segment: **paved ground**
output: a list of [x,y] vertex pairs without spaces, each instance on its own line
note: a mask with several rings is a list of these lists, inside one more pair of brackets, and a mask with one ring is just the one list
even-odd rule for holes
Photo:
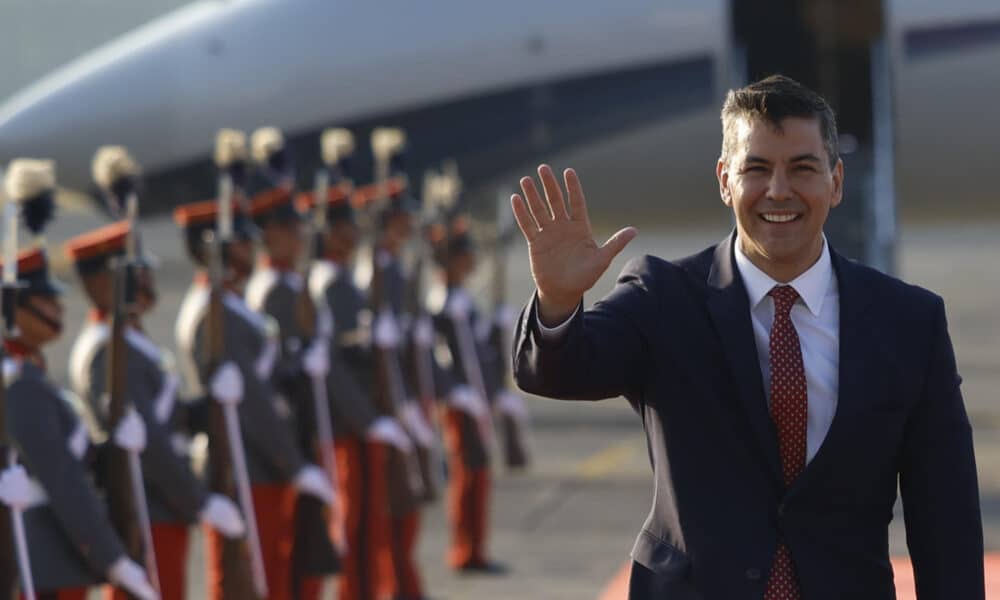
[[[427,511],[420,551],[429,591],[436,600],[490,599],[573,600],[598,598],[626,560],[631,544],[651,502],[651,487],[641,429],[637,418],[622,400],[580,405],[532,398],[529,404],[534,418],[534,469],[521,475],[498,474],[494,504],[492,546],[494,555],[512,568],[511,574],[501,578],[461,578],[448,573],[441,562],[447,538],[442,505]],[[1000,389],[1000,270],[995,261],[1000,254],[1000,220],[904,225],[901,243],[901,274],[908,280],[930,287],[945,297],[968,405],[974,421],[988,549],[1000,551],[1000,405],[996,390]],[[190,276],[177,233],[167,220],[157,220],[145,226],[147,242],[163,260],[160,278],[164,300],[148,325],[154,337],[172,345],[172,326],[178,301]],[[628,254],[649,252],[676,258],[724,237],[728,223],[711,226],[685,226],[682,230],[645,226]],[[75,292],[70,290],[66,338],[48,353],[55,376],[61,376],[70,342],[85,312]],[[519,244],[511,255],[512,295],[525,298],[530,285],[524,250]],[[71,211],[49,236],[55,241],[97,222],[93,216]],[[901,526],[892,529],[892,552],[906,554]],[[192,589],[199,589],[201,572],[196,569]],[[610,270],[617,272],[624,260],[620,258]],[[609,289],[610,277],[596,289]]]

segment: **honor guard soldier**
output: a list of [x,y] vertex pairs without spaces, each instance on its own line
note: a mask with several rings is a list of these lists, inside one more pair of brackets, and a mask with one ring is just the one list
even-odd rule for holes
[[[171,356],[147,336],[142,326],[142,316],[153,308],[157,298],[151,262],[140,258],[137,272],[136,309],[125,332],[127,359],[126,393],[145,423],[147,442],[142,461],[162,600],[182,600],[185,596],[190,524],[200,522],[231,538],[245,535],[245,526],[237,506],[223,495],[211,494],[191,470],[184,407],[178,403],[178,379]],[[67,242],[65,247],[92,307],[88,322],[81,331],[72,349],[69,373],[74,392],[86,400],[89,420],[103,430],[107,428],[108,418],[105,392],[110,329],[107,321],[113,305],[113,262],[124,256],[128,237],[136,233],[128,221],[120,221],[81,235]],[[95,179],[111,204],[124,207],[126,195],[133,193],[138,167],[122,147],[108,147],[99,151],[94,165]]]
[[[413,232],[417,203],[409,191],[401,163],[407,138],[400,129],[379,127],[372,134],[372,147],[375,157],[376,182],[362,194],[365,203],[374,205],[375,232],[372,254],[372,277],[369,298],[374,314],[373,334],[379,383],[376,397],[382,413],[399,419],[415,445],[429,443],[426,433],[431,430],[424,417],[416,397],[416,386],[403,367],[406,361],[402,354],[411,317],[406,313],[405,300],[408,281],[401,261],[402,254]],[[420,505],[426,498],[424,477],[417,452],[391,453],[389,459],[389,488],[392,537],[388,554],[383,553],[382,568],[388,567],[391,594],[399,600],[415,600],[423,597],[422,584],[415,558],[420,521]]]
[[[296,497],[299,492],[310,494],[326,502],[332,502],[332,490],[322,470],[306,462],[294,438],[287,402],[277,394],[271,382],[279,351],[276,326],[247,307],[239,292],[253,267],[253,243],[257,230],[238,204],[232,205],[232,239],[224,247],[222,317],[224,336],[222,366],[210,373],[200,366],[207,364],[206,324],[210,306],[211,290],[208,267],[210,257],[205,232],[226,236],[216,226],[220,207],[216,200],[177,207],[174,213],[175,222],[183,229],[188,252],[196,267],[194,281],[182,304],[176,327],[177,344],[184,373],[195,393],[212,396],[223,403],[237,403],[246,464],[252,490],[252,505],[256,506],[254,528],[259,533],[260,549],[270,599],[285,599],[291,595],[290,563],[293,540],[293,516]],[[212,599],[224,597],[223,541],[209,530],[209,592]],[[247,159],[244,146],[221,153],[234,162],[219,164],[222,169],[243,169],[238,163]]]
[[[316,219],[324,224],[308,279],[308,286],[317,311],[328,311],[333,325],[329,355],[328,389],[335,443],[335,453],[343,513],[346,551],[337,597],[341,600],[375,600],[378,582],[376,566],[380,549],[389,549],[390,538],[386,478],[386,456],[390,448],[406,453],[412,451],[412,442],[398,421],[390,416],[380,416],[374,402],[374,367],[371,352],[371,317],[367,298],[354,282],[352,261],[361,236],[351,201],[350,159],[355,147],[352,134],[343,128],[324,131],[321,143],[326,176],[314,192],[301,194],[297,200],[301,212],[315,214],[320,210],[326,211]],[[326,203],[317,200],[317,193],[327,193]]]
[[[21,253],[14,262],[7,255],[4,269],[16,269],[19,286],[15,311],[16,331],[5,342],[6,415],[8,431],[26,469],[13,479],[5,475],[2,495],[8,500],[12,492],[23,512],[34,585],[42,598],[84,599],[86,587],[107,580],[139,599],[155,599],[156,594],[144,570],[127,556],[124,545],[116,533],[99,494],[88,477],[88,459],[101,450],[91,446],[86,425],[77,416],[68,397],[47,378],[41,348],[60,337],[63,311],[59,298],[60,286],[50,279],[45,249],[37,247]],[[19,202],[26,227],[38,236],[53,214],[55,183],[53,164],[49,161],[17,160],[11,163],[5,182],[10,201]],[[108,442],[132,451],[141,451],[146,437],[142,420],[133,411],[119,422]]]
[[486,551],[491,486],[490,473],[490,449],[494,435],[488,391],[497,387],[489,378],[498,371],[493,364],[504,359],[476,336],[479,320],[473,297],[464,287],[476,264],[474,243],[468,228],[468,221],[462,216],[446,216],[445,222],[429,229],[436,262],[440,267],[446,293],[441,310],[435,317],[435,328],[446,343],[450,360],[447,370],[449,382],[448,403],[444,413],[444,438],[449,460],[448,510],[452,536],[446,562],[454,569],[466,573],[503,573],[504,567],[487,559]]
[[[280,354],[272,379],[275,388],[288,400],[294,413],[299,442],[304,455],[318,464],[333,458],[319,455],[317,424],[312,377],[322,378],[322,402],[328,403],[327,385],[338,385],[336,379],[328,382],[329,367],[328,322],[322,319],[327,313],[318,313],[312,303],[300,268],[304,248],[303,219],[297,208],[292,187],[291,165],[286,154],[283,136],[277,128],[269,127],[256,130],[250,138],[257,179],[271,184],[251,198],[249,211],[261,234],[262,255],[246,287],[245,297],[248,307],[277,324]],[[322,578],[340,572],[340,561],[330,536],[333,525],[326,509],[315,497],[303,496],[298,499],[295,509],[295,541],[292,559],[292,581],[295,596],[308,600],[318,598],[322,587]],[[325,421],[330,421],[327,409],[323,414]],[[333,452],[331,439],[327,452]]]

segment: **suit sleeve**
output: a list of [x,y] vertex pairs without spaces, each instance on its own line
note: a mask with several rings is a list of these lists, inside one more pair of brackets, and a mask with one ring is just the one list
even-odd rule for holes
[[101,499],[87,477],[83,466],[69,451],[66,438],[60,430],[59,403],[63,402],[47,385],[39,381],[19,381],[9,392],[16,401],[8,402],[8,415],[10,431],[14,432],[23,458],[48,495],[48,504],[62,528],[74,546],[97,573],[105,574],[113,562],[126,553],[114,530]]
[[204,485],[194,474],[186,462],[174,452],[170,430],[157,420],[153,403],[159,390],[151,389],[142,361],[135,349],[129,348],[129,372],[126,377],[126,392],[144,421],[146,430],[146,446],[141,455],[143,477],[147,484],[157,491],[157,495],[188,522],[195,522],[207,498],[207,491]]
[[377,416],[373,405],[365,394],[363,386],[357,381],[355,374],[346,363],[336,343],[331,341],[329,369],[327,377],[327,387],[333,419],[339,418],[348,429],[360,435],[364,434]]
[[953,349],[948,333],[943,302],[937,297],[934,314],[931,352],[922,395],[910,418],[905,435],[901,460],[900,481],[908,546],[913,563],[918,597],[922,600],[954,598],[984,599],[983,534],[971,427],[963,402]]
[[522,311],[514,332],[513,363],[514,378],[520,388],[527,392],[554,398],[593,400],[628,395],[638,389],[645,377],[650,353],[643,326],[647,328],[658,322],[653,307],[652,293],[649,288],[648,259],[634,259],[624,269],[611,293],[586,311],[577,310],[567,327],[554,336],[541,334],[536,308],[537,292]]

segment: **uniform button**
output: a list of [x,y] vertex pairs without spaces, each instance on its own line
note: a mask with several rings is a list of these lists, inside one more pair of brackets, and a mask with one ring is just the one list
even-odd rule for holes
[[780,502],[777,508],[777,514],[779,517],[783,517],[785,513],[785,502],[781,501],[783,502]]
[[747,579],[752,581],[756,581],[761,579],[761,571],[756,568],[748,568],[745,573]]

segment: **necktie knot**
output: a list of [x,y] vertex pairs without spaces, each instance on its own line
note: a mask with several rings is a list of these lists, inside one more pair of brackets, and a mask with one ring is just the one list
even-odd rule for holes
[[785,316],[789,315],[792,307],[798,298],[800,297],[797,291],[791,285],[779,285],[772,288],[768,295],[772,297],[775,305],[775,314]]

